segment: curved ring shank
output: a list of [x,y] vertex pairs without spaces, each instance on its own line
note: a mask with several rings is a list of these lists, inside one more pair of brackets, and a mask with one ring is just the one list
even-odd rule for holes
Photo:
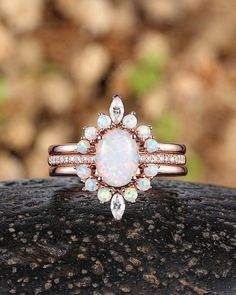
[[[182,176],[187,174],[187,169],[185,166],[171,165],[159,165],[158,175],[156,176]],[[72,176],[77,175],[76,170],[74,167],[70,166],[59,166],[55,167],[50,167],[50,176]]]
[[[53,145],[49,147],[49,153],[50,155],[57,154],[62,154],[60,155],[67,154],[78,154],[77,149],[77,144],[75,143],[70,143],[72,144],[58,145]],[[185,145],[179,144],[171,144],[159,143],[159,147],[158,152],[174,153],[178,153],[185,154],[186,150],[186,149]]]

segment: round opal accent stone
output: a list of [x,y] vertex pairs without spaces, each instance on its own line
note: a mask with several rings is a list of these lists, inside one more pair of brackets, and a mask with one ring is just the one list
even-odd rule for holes
[[158,166],[154,164],[148,164],[150,165],[146,165],[148,166],[144,168],[144,174],[148,177],[153,177],[157,175],[158,171]]
[[76,167],[77,175],[83,180],[89,178],[91,175],[91,169],[87,167],[89,166],[86,165],[78,165],[80,166]]
[[137,119],[135,115],[131,114],[127,115],[123,118],[123,125],[127,128],[131,129],[136,127],[137,123]]
[[103,187],[99,189],[98,192],[98,198],[102,203],[106,202],[110,200],[112,196],[112,194],[109,188],[105,187]]
[[96,179],[90,178],[88,178],[85,182],[85,189],[88,191],[96,191],[97,189],[97,183]]
[[157,151],[158,147],[158,144],[156,140],[154,139],[147,139],[145,142],[145,147],[149,153],[153,153],[153,152]]
[[99,116],[97,122],[98,128],[103,129],[109,128],[111,124],[111,119],[108,115],[102,114],[100,115]]
[[137,198],[138,194],[137,190],[135,188],[131,187],[130,188],[126,188],[124,194],[124,199],[127,201],[131,202],[135,202]]
[[141,178],[137,180],[137,186],[139,190],[143,191],[147,191],[150,187],[150,180],[147,178]]
[[98,173],[98,175],[102,177],[104,182],[113,187],[120,187],[128,184],[131,180],[132,176],[135,176],[138,168],[139,163],[138,146],[136,142],[128,131],[117,128],[107,132],[99,142],[96,147],[96,156],[95,160]]
[[87,153],[88,149],[90,148],[90,144],[89,141],[85,140],[82,140],[78,142],[77,146],[77,150],[79,153],[83,153],[81,154]]
[[94,140],[96,138],[97,134],[97,129],[94,127],[89,127],[85,128],[85,133],[84,131],[85,135],[85,138],[89,140]]
[[142,125],[137,128],[137,132],[139,137],[144,140],[150,137],[151,133],[151,131],[150,127],[149,127],[145,125]]

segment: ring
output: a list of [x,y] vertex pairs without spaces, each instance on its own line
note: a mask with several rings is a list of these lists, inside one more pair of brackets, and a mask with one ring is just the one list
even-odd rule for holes
[[124,106],[120,96],[114,95],[109,111],[110,116],[100,112],[97,121],[97,127],[84,127],[84,135],[78,143],[50,146],[48,162],[50,166],[49,171],[50,176],[64,176],[77,175],[84,184],[83,190],[92,192],[97,191],[97,196],[100,203],[105,203],[111,201],[110,206],[112,214],[115,220],[121,220],[125,209],[125,203],[128,202],[134,203],[138,196],[138,191],[148,191],[151,187],[151,179],[157,176],[181,176],[187,174],[186,159],[185,155],[186,149],[185,145],[178,144],[160,143],[155,140],[151,133],[152,129],[150,125],[143,125],[137,126],[137,118],[135,113],[133,112],[124,116]]

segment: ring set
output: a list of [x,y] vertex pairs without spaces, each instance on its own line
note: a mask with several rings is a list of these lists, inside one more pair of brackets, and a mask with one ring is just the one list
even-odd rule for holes
[[84,128],[84,135],[78,143],[50,146],[48,162],[50,166],[50,176],[56,176],[77,175],[84,184],[83,190],[94,192],[97,191],[98,200],[102,203],[110,202],[111,211],[115,220],[121,220],[125,209],[125,202],[135,202],[138,196],[138,191],[146,191],[151,188],[151,178],[158,176],[178,176],[187,174],[186,161],[185,153],[186,149],[184,145],[159,143],[151,134],[151,126],[147,125],[143,125],[137,126],[137,118],[135,113],[133,112],[124,116],[124,106],[120,97],[116,94],[113,98],[109,111],[110,116],[102,113],[98,116],[97,123],[97,127],[88,127]]

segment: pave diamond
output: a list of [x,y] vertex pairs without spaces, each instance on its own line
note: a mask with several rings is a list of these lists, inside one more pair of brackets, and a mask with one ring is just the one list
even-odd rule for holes
[[[185,155],[167,154],[155,154],[149,155],[151,154],[140,153],[139,156],[139,163],[143,164],[144,163],[167,164],[183,165],[187,162],[186,161]],[[87,164],[94,164],[95,162],[95,155],[81,155],[77,156],[73,155],[65,155],[61,156],[60,155],[56,156],[49,156],[48,163],[53,166],[55,165],[70,164],[78,164],[82,163]]]

